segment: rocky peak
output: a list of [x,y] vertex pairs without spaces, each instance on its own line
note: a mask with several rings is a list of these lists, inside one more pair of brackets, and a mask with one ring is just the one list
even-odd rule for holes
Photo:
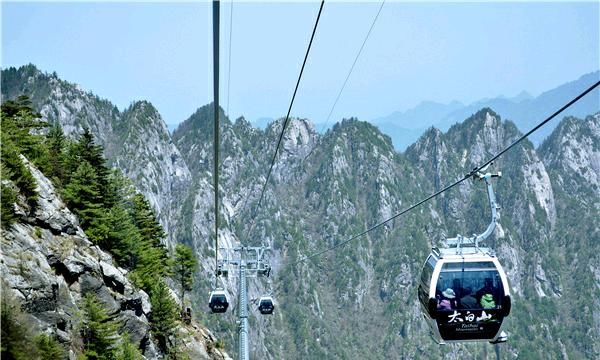
[[50,79],[41,79],[45,77],[48,78],[52,77],[42,73],[34,64],[28,64],[18,68],[10,67],[2,70],[2,101],[15,98],[22,93],[22,89],[37,81],[43,80],[47,81]]
[[284,135],[284,140],[283,149],[288,152],[293,153],[304,150],[311,147],[315,142],[317,134],[314,128],[314,124],[307,119],[301,119],[291,118],[289,122],[288,126]]
[[118,126],[119,132],[118,151],[112,156],[112,164],[122,170],[125,175],[134,181],[136,186],[149,200],[155,210],[162,225],[171,238],[169,244],[175,246],[171,242],[175,241],[171,230],[172,220],[172,214],[180,205],[180,200],[187,190],[192,180],[190,171],[183,157],[171,139],[167,128],[158,111],[148,101],[133,103],[123,114]]
[[[179,125],[173,134],[173,138],[178,142],[183,136],[192,135],[210,135],[212,140],[212,135],[214,128],[213,117],[214,111],[212,102],[199,108],[187,119],[181,123]],[[225,114],[223,109],[219,106],[219,118],[221,126],[230,126],[231,122]]]
[[560,184],[575,193],[585,189],[588,194],[600,194],[600,112],[583,120],[572,117],[567,118],[558,125],[554,131],[540,147],[540,152],[546,165],[552,169],[560,170],[561,175],[559,179]]
[[[288,158],[297,158],[306,156],[315,144],[319,137],[314,128],[314,124],[307,119],[300,119],[291,117],[287,124],[279,154],[279,158],[283,161]],[[274,152],[276,142],[278,139],[285,119],[281,118],[270,124],[266,131],[266,136],[276,140],[269,145]]]
[[[480,164],[503,149],[515,140],[521,135],[515,124],[510,121],[502,121],[501,117],[492,110],[488,108],[484,108],[467,119],[462,123],[457,124],[453,126],[448,130],[447,135],[448,141],[455,147],[467,150],[471,164]],[[527,146],[530,150],[534,146],[526,140],[521,146]]]
[[40,71],[34,66],[30,64],[17,69],[11,68],[2,71],[2,99],[11,99],[23,94],[29,96],[34,106],[40,113],[45,121],[52,123],[60,123],[66,135],[73,136],[80,134],[84,128],[90,129],[102,145],[106,148],[110,147],[109,141],[113,133],[112,124],[120,115],[118,109],[109,102],[81,89],[79,85],[60,80],[56,74],[49,75]]
[[417,161],[422,164],[421,171],[427,166],[431,168],[439,179],[443,156],[448,152],[442,132],[438,128],[431,127],[421,136],[417,142],[409,147],[405,153],[406,156],[413,161]]
[[348,119],[343,119],[340,123],[336,123],[328,133],[333,137],[339,136],[346,137],[358,142],[372,143],[387,150],[390,146],[392,152],[393,150],[392,142],[390,137],[380,132],[378,128],[369,122],[361,121],[353,117]]
[[[123,112],[121,117],[115,123],[115,135],[119,136],[118,146],[123,146],[127,140],[131,140],[131,136],[136,136],[140,133],[146,133],[152,137],[156,137],[155,141],[159,141],[162,143],[170,143],[171,141],[167,126],[155,107],[150,102],[144,101],[138,101],[133,103]],[[115,156],[120,153],[116,151]]]
[[237,128],[242,128],[249,129],[253,128],[252,124],[243,116],[241,116],[235,120],[234,125]]
[[[207,104],[197,109],[189,118],[182,122],[172,134],[172,138],[174,143],[182,154],[192,173],[196,173],[210,170],[211,166],[212,152],[214,131],[213,114],[213,104]],[[226,117],[222,108],[219,109],[220,131],[222,138],[221,143],[223,144],[233,139],[230,135],[232,125],[228,118]],[[222,145],[221,150],[226,151],[226,147]],[[227,154],[222,154],[224,159]],[[230,136],[228,140],[224,138]]]

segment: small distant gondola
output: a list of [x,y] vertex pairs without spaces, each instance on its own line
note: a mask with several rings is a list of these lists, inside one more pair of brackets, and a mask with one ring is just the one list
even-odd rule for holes
[[264,315],[269,315],[273,313],[274,309],[274,304],[273,300],[271,296],[260,296],[258,308],[259,312]]
[[210,292],[209,305],[210,308],[213,313],[223,313],[227,311],[229,304],[225,291],[221,289],[218,289]]

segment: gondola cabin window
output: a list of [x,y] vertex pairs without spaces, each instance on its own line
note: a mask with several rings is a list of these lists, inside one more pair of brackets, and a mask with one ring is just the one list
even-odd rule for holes
[[501,308],[504,291],[499,273],[493,262],[458,262],[456,263],[445,263],[442,267],[436,288],[436,297],[438,301],[438,309],[444,310],[489,309],[496,309]]
[[431,281],[435,266],[436,260],[431,254],[427,259],[424,266],[422,270],[420,284],[418,290],[418,295],[419,299],[423,304],[427,304],[429,296],[429,292]]

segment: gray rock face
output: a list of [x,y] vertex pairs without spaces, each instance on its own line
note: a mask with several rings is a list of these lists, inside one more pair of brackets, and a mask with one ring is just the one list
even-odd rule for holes
[[[57,195],[51,182],[35,167],[29,166],[33,176],[37,179],[38,191],[38,207],[35,213],[35,219],[40,222],[49,226],[49,230],[56,234],[64,233],[70,235],[84,236],[83,232],[78,226],[78,221],[75,215],[69,211],[64,203]],[[21,155],[21,160],[28,164],[27,159]]]
[[[10,99],[22,94],[27,94],[42,116],[43,120],[52,124],[60,123],[66,135],[77,138],[85,128],[90,129],[97,142],[104,147],[105,154],[110,164],[117,167],[133,180],[137,188],[147,197],[157,213],[161,225],[171,234],[173,212],[180,207],[180,194],[185,192],[190,185],[191,177],[185,162],[170,138],[168,130],[162,118],[150,103],[143,101],[134,103],[122,113],[110,102],[82,89],[77,85],[59,79],[56,74],[45,74],[31,64],[17,69],[3,70],[3,78],[10,79],[11,86],[2,89],[3,98]],[[57,227],[66,226],[69,222],[53,220],[49,222]],[[174,239],[169,237],[167,246],[173,247]],[[60,212],[44,212],[60,218]],[[70,232],[74,229],[63,229]]]
[[130,310],[124,310],[119,313],[117,319],[123,324],[122,331],[127,333],[132,343],[137,344],[144,344],[145,339],[148,335],[148,332],[145,330],[148,324],[146,317],[143,314],[139,316],[137,312]]
[[[584,121],[574,118],[568,118],[559,125],[556,130],[542,145],[540,149],[543,154],[544,162],[551,168],[560,169],[563,174],[557,174],[557,183],[574,194],[586,193],[589,188],[592,194],[600,195],[600,145],[597,140],[600,136],[600,113],[587,117]],[[580,181],[580,176],[585,177],[585,181]]]
[[[147,294],[134,288],[128,279],[124,270],[113,265],[111,256],[92,244],[78,225],[77,218],[63,203],[50,181],[24,158],[22,158],[35,179],[40,200],[35,215],[1,231],[2,259],[0,266],[3,283],[7,285],[2,291],[11,291],[21,301],[23,309],[29,314],[38,331],[49,331],[55,333],[60,341],[72,346],[74,339],[80,336],[75,330],[80,319],[82,299],[88,293],[93,293],[113,317],[120,321],[122,333],[127,332],[132,342],[145,350],[148,359],[157,359],[162,357],[151,343],[150,327],[147,318],[151,308]],[[187,342],[196,349],[206,349],[206,342],[196,342],[196,332],[190,332]],[[198,358],[210,359],[209,355]]]
[[[138,300],[141,304],[141,297],[126,278],[124,273],[112,266],[110,256],[91,243],[79,226],[75,215],[71,213],[58,196],[49,180],[23,157],[38,185],[37,190],[40,201],[35,216],[26,222],[13,225],[10,229],[2,230],[2,247],[3,251],[2,276],[8,285],[22,301],[24,309],[38,320],[39,330],[63,331],[66,338],[70,339],[77,335],[72,332],[78,320],[76,314],[80,312],[80,306],[83,296],[89,292],[94,293],[112,316],[119,316],[122,302]],[[139,341],[148,335],[149,326],[144,313],[140,312],[135,322],[129,321],[123,328],[136,333]],[[115,290],[115,281],[130,290],[127,296]]]
[[[191,184],[191,174],[184,160],[171,139],[167,128],[162,118],[156,109],[149,102],[141,101],[133,104],[124,112],[118,123],[119,132],[117,149],[112,160],[113,165],[122,170],[126,176],[133,180],[136,186],[148,199],[156,211],[160,222],[168,234],[174,233],[171,228],[175,210],[179,208],[181,203],[180,194],[184,193]],[[171,238],[170,245],[175,240]]]

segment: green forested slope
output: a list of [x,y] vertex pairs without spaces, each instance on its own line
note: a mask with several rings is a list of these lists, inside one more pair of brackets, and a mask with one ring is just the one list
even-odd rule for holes
[[[439,246],[445,237],[483,231],[490,218],[483,184],[469,181],[403,217],[335,251],[306,262],[296,263],[303,256],[333,246],[463,176],[521,135],[514,124],[504,121],[491,109],[482,109],[444,133],[432,128],[403,153],[395,152],[389,139],[372,125],[355,119],[343,120],[323,135],[316,134],[309,120],[295,118],[291,121],[261,208],[254,212],[282,121],[271,124],[265,131],[254,128],[242,118],[232,122],[222,114],[221,143],[222,245],[268,244],[274,249],[271,259],[274,268],[272,282],[256,282],[250,288],[251,298],[272,290],[277,303],[275,315],[263,318],[253,309],[251,320],[252,355],[257,358],[291,359],[422,358],[492,358],[497,354],[491,345],[473,344],[439,347],[429,337],[416,300],[416,283],[422,264],[431,246]],[[494,245],[509,277],[515,305],[508,323],[509,341],[498,348],[502,358],[598,358],[600,337],[599,291],[598,238],[600,160],[598,116],[585,119],[566,118],[538,150],[527,140],[500,158],[492,169],[505,175],[494,183],[501,208],[501,223],[488,245]],[[223,338],[228,349],[235,349],[235,312],[219,317],[208,314],[206,303],[213,263],[212,112],[210,105],[202,107],[166,139],[156,132],[151,143],[173,143],[190,172],[190,180],[173,187],[162,178],[154,184],[175,200],[168,215],[160,220],[168,225],[169,241],[189,243],[195,250],[202,270],[191,296],[198,317]],[[154,159],[158,169],[171,159],[160,160],[151,147],[133,146],[122,157],[128,171],[137,169],[133,158]],[[130,127],[132,139],[144,138],[144,126]],[[236,295],[236,280],[224,283],[232,295]],[[135,185],[148,183],[132,175]],[[148,186],[142,187],[146,193],[156,193]]]

